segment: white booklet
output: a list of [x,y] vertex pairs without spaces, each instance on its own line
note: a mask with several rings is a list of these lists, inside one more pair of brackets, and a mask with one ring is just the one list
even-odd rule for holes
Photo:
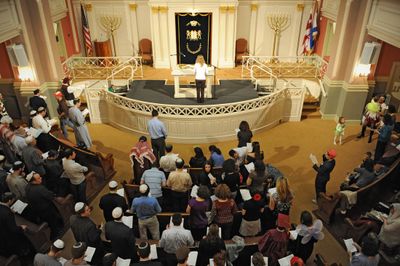
[[311,161],[313,164],[314,166],[314,164],[318,165],[318,161],[315,155],[314,154],[310,154],[309,157]]
[[122,188],[117,190],[117,194],[123,197],[125,196],[124,189]]
[[289,231],[289,232],[292,240],[296,240],[298,236],[298,231],[296,230],[293,230]]
[[131,259],[123,259],[119,257],[118,257],[116,261],[116,266],[129,266],[131,261]]
[[246,201],[250,200],[252,198],[250,193],[249,189],[240,189],[240,193],[241,195],[243,200]]
[[19,200],[17,200],[10,208],[16,213],[21,214],[28,205],[28,204]]
[[82,114],[84,117],[88,115],[89,113],[89,112],[88,108],[85,108],[82,112]]
[[130,228],[133,228],[133,216],[123,216],[122,218],[122,222],[127,226]]
[[295,256],[292,254],[289,255],[278,260],[279,265],[282,266],[291,266],[290,260]]
[[272,188],[268,189],[268,194],[271,195],[275,193],[276,193],[277,190],[275,186],[274,188]]
[[156,244],[152,244],[150,247],[150,254],[149,256],[151,260],[155,260],[158,259],[157,249]]
[[249,153],[253,151],[253,148],[252,143],[246,143],[247,152]]
[[47,151],[46,153],[42,153],[42,158],[45,160],[48,158],[49,154]]
[[[268,266],[268,257],[264,257],[265,266]],[[251,266],[254,266],[252,262],[253,256],[251,256],[250,260]]]
[[250,163],[245,165],[245,167],[249,174],[250,173],[252,172],[255,171],[255,166],[253,162]]
[[189,252],[187,264],[190,266],[195,266],[196,264],[198,253],[197,251],[193,251]]
[[199,187],[200,186],[194,185],[192,188],[190,196],[193,198],[196,198],[197,196],[197,194]]
[[344,241],[347,251],[351,253],[356,252],[357,252],[357,248],[353,245],[354,242],[352,238],[348,239],[344,239]]
[[68,260],[62,257],[59,257],[58,260],[61,264],[62,265],[64,265],[67,261]]
[[91,262],[91,261],[96,250],[96,248],[88,246],[85,253],[84,258],[85,261],[87,262]]

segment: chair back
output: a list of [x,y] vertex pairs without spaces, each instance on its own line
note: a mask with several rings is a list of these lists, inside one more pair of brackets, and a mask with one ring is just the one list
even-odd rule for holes
[[132,201],[134,198],[139,197],[140,197],[141,194],[139,190],[139,185],[133,184],[129,184],[124,180],[122,183],[126,197],[127,198],[129,207],[131,207]]
[[241,38],[236,40],[236,53],[239,54],[243,53],[247,53],[248,49],[247,48],[248,43],[246,39]]
[[152,54],[152,44],[151,40],[147,39],[141,39],[139,42],[139,50],[140,54]]

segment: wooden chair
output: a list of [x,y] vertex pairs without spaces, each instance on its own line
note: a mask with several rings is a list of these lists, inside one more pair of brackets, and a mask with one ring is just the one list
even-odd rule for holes
[[139,191],[139,185],[133,184],[131,184],[127,183],[125,180],[121,183],[124,189],[125,195],[128,201],[129,209],[131,206],[133,198],[140,197],[141,193]]
[[152,44],[151,40],[147,39],[143,39],[139,41],[139,54],[142,58],[142,62],[145,64],[153,65],[152,48]]
[[236,40],[236,44],[235,59],[236,65],[241,64],[242,62],[242,56],[244,56],[248,55],[248,47],[247,49],[248,44],[247,40],[242,38]]
[[65,197],[57,197],[53,202],[56,207],[61,215],[62,218],[64,223],[64,231],[66,231],[69,229],[69,225],[70,217],[75,213],[74,210],[74,199],[72,194],[69,194]]
[[50,228],[49,228],[47,223],[43,223],[39,225],[29,221],[20,215],[16,214],[15,215],[15,220],[17,225],[27,225],[27,230],[24,231],[24,233],[28,239],[29,239],[36,251],[42,253],[46,253],[48,250],[51,244],[50,237]]

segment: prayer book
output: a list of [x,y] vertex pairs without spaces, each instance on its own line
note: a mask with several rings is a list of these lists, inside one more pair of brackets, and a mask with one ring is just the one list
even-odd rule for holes
[[240,189],[240,193],[241,195],[243,200],[246,201],[250,200],[252,198],[250,193],[249,189]]
[[150,254],[149,256],[151,260],[155,260],[158,259],[157,249],[156,244],[152,244],[150,247]]
[[42,157],[45,161],[48,157],[48,152],[44,153],[42,153]]
[[298,231],[296,230],[293,230],[289,231],[290,235],[293,240],[296,240],[298,235]]
[[59,257],[58,260],[63,266],[67,261],[68,260],[62,257]]
[[85,261],[87,262],[91,262],[91,261],[96,250],[96,248],[88,246],[85,253],[84,258]]
[[270,195],[271,195],[275,193],[276,193],[277,190],[275,186],[274,188],[272,188],[268,189],[269,196]]
[[317,165],[319,164],[317,159],[315,155],[311,153],[309,156],[310,159],[314,166],[314,164],[318,164]]
[[253,148],[252,143],[246,143],[247,152],[249,153],[253,151]]
[[82,114],[84,117],[88,115],[89,113],[89,112],[88,108],[85,108],[82,112]]
[[117,194],[123,197],[125,196],[124,193],[124,189],[122,188],[117,190]]
[[197,251],[193,251],[189,252],[187,264],[190,266],[195,266],[196,264],[198,253]]
[[122,218],[122,222],[130,228],[133,228],[133,216],[123,216]]
[[194,185],[191,190],[191,194],[189,195],[193,198],[196,198],[197,196],[197,194],[199,187],[200,186]]
[[129,266],[131,261],[131,259],[123,259],[119,257],[118,257],[116,261],[116,266]]
[[10,208],[16,213],[21,214],[28,205],[27,203],[20,201],[22,200],[17,200]]
[[249,173],[253,172],[255,170],[255,166],[253,162],[250,163],[245,165],[245,167],[248,172]]
[[356,252],[357,252],[357,248],[353,245],[354,242],[352,238],[348,239],[344,239],[344,241],[347,251],[351,253]]
[[279,265],[282,266],[291,266],[290,260],[295,256],[292,254],[289,255],[278,260]]

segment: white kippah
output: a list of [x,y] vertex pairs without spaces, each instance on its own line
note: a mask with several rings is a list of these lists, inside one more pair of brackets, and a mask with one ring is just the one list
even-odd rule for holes
[[64,242],[62,240],[58,239],[53,243],[54,246],[59,249],[63,249],[64,247]]
[[4,159],[5,161],[5,156],[4,155],[0,155],[0,161],[1,163]]
[[35,110],[31,110],[30,113],[31,117],[32,116],[37,114],[37,111]]
[[10,116],[4,116],[0,119],[0,123],[2,124],[7,123],[5,124],[10,124],[14,121],[13,120]]
[[140,193],[145,193],[147,191],[148,187],[146,184],[141,184],[143,185],[140,185],[139,189]]
[[112,216],[114,219],[118,219],[121,218],[121,217],[123,213],[122,208],[118,207],[117,207],[115,208],[114,208],[112,212]]
[[80,211],[84,208],[85,204],[82,202],[77,202],[74,207],[75,212],[79,212]]
[[36,172],[33,171],[31,172],[26,176],[26,179],[29,183],[31,181],[33,177]]
[[113,180],[109,182],[109,188],[113,189],[117,187],[118,187],[118,183],[115,181]]

